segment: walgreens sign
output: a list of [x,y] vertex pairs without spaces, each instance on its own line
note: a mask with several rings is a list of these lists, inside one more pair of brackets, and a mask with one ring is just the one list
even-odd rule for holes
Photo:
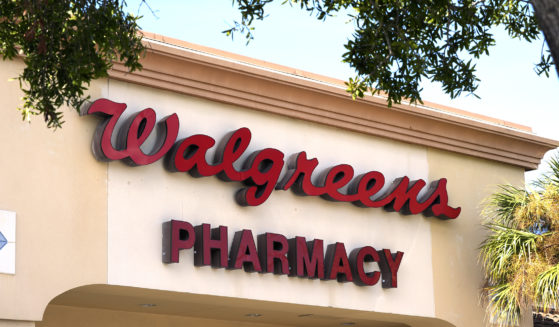
[[[393,180],[388,188],[383,190],[386,181],[382,172],[372,171],[356,176],[353,167],[347,164],[339,164],[317,173],[318,159],[308,158],[306,152],[302,151],[293,155],[290,160],[285,161],[285,154],[276,148],[267,148],[251,152],[245,159],[240,159],[250,146],[251,134],[249,129],[243,127],[229,133],[219,142],[210,136],[199,134],[177,140],[179,129],[179,120],[176,114],[169,115],[157,122],[154,110],[150,108],[144,109],[128,118],[117,131],[115,127],[126,109],[126,104],[114,102],[107,99],[98,99],[88,108],[87,113],[101,116],[103,120],[98,125],[93,140],[93,151],[96,158],[103,161],[120,160],[131,166],[147,165],[164,158],[165,168],[172,172],[185,172],[196,177],[216,176],[223,181],[241,182],[243,186],[236,192],[235,199],[241,206],[256,206],[265,202],[271,195],[274,190],[292,190],[296,195],[318,196],[331,201],[350,202],[360,207],[383,208],[388,211],[395,211],[404,214],[421,214],[446,219],[453,219],[459,216],[461,209],[449,206],[445,177],[428,183],[421,179],[412,181],[406,176]],[[141,147],[154,130],[158,124],[155,146],[146,154]],[[215,147],[215,155],[212,159],[207,159],[207,152]],[[237,161],[241,161],[241,169],[234,168]],[[287,169],[285,174],[281,174],[285,165]],[[116,138],[116,143],[111,142],[114,134]]]

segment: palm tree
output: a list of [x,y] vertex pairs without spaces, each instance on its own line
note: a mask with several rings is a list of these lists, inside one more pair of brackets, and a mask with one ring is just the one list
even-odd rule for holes
[[501,185],[499,191],[490,197],[483,211],[485,221],[483,224],[489,231],[487,238],[481,245],[480,259],[484,270],[485,285],[482,290],[482,296],[487,304],[487,310],[490,320],[498,326],[518,325],[521,312],[534,308],[545,311],[559,308],[559,155],[550,161],[551,171],[545,174],[528,189],[507,185]]

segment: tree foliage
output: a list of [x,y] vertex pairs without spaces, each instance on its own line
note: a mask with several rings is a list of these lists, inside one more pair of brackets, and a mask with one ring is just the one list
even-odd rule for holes
[[550,161],[551,171],[535,182],[533,191],[505,184],[488,201],[484,213],[486,220],[484,224],[489,231],[489,235],[482,245],[480,257],[484,268],[485,278],[485,285],[482,292],[487,304],[487,310],[491,318],[502,326],[517,325],[522,311],[534,308],[542,310],[555,309],[559,307],[559,157]]
[[[348,81],[348,89],[354,97],[362,96],[367,91],[386,94],[389,105],[406,100],[413,102],[420,101],[421,81],[427,79],[438,82],[452,98],[464,93],[474,93],[479,81],[476,75],[476,59],[487,53],[495,41],[490,29],[495,26],[504,26],[511,37],[532,41],[539,37],[540,31],[536,17],[546,17],[550,15],[536,15],[529,1],[520,0],[281,0],[286,4],[308,11],[322,21],[333,15],[349,13],[356,30],[348,40],[343,60],[355,69],[356,77]],[[139,58],[144,49],[137,31],[137,18],[124,12],[125,0],[0,0],[0,54],[5,60],[19,56],[25,61],[25,69],[18,78],[25,95],[21,110],[25,120],[32,115],[42,114],[49,127],[59,127],[62,123],[62,114],[58,109],[63,103],[78,109],[86,98],[84,92],[91,80],[106,76],[114,60],[122,61],[131,71],[141,68]],[[253,38],[253,23],[266,17],[266,8],[274,0],[233,0],[241,14],[241,20],[232,28],[223,32],[230,35],[241,31],[249,40]],[[543,53],[536,67],[538,73],[547,75],[554,64],[551,53]],[[540,8],[553,8],[552,0],[530,0]],[[559,42],[553,31],[546,31],[546,37],[553,36]],[[557,26],[553,20],[543,26]]]
[[[521,0],[324,0],[283,0],[288,4],[307,11],[321,20],[338,13],[349,13],[356,30],[345,46],[347,51],[342,59],[355,69],[356,77],[348,81],[348,89],[353,95],[362,97],[365,91],[386,93],[389,105],[393,102],[399,103],[404,99],[413,102],[421,101],[420,92],[422,78],[440,82],[444,91],[454,98],[465,92],[471,94],[477,89],[479,80],[476,76],[476,61],[481,55],[488,54],[495,41],[490,29],[495,26],[504,26],[511,37],[532,41],[539,37],[540,31],[533,11],[529,2]],[[253,21],[266,18],[266,6],[274,0],[234,0],[242,15],[234,27],[223,32],[229,35],[236,32],[244,33],[248,40],[253,38]],[[542,53],[542,58],[536,69],[539,74],[548,74],[553,61],[549,53]]]
[[107,76],[113,60],[121,60],[131,71],[141,68],[139,58],[144,48],[141,42],[141,37],[137,32],[137,18],[125,13],[121,1],[115,0],[0,0],[0,55],[5,59],[12,59],[17,56],[21,57],[25,64],[25,68],[18,78],[24,94],[23,105],[20,109],[24,119],[29,119],[31,115],[43,115],[48,127],[60,127],[63,122],[59,107],[64,104],[69,105],[79,110],[85,100],[84,93],[91,80]]

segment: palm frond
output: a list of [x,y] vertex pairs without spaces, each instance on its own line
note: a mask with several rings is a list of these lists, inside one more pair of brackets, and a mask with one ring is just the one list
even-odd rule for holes
[[480,260],[483,264],[485,283],[482,293],[487,302],[487,310],[492,322],[501,326],[517,325],[522,311],[533,306],[544,310],[559,309],[559,154],[549,161],[550,171],[533,183],[535,189],[527,189],[510,185],[500,185],[498,191],[485,201],[485,207],[482,213],[485,220],[484,226],[490,230],[486,240],[480,245]]
[[489,228],[492,232],[485,241],[481,244],[480,251],[481,262],[485,268],[486,278],[489,279],[490,284],[497,284],[506,280],[511,271],[513,258],[526,261],[530,261],[537,251],[537,243],[538,239],[543,237],[547,234],[537,234],[530,232],[518,230],[506,226],[495,224],[486,224],[485,227]]
[[542,220],[547,228],[551,230],[559,230],[559,186],[550,184],[545,187],[541,193],[542,197],[542,210],[546,213]]
[[559,187],[559,154],[550,159],[548,163],[550,170],[542,175],[541,177],[535,180],[532,184],[536,187],[542,189],[546,188],[550,184],[556,187]]
[[504,185],[499,185],[499,191],[493,194],[486,202],[484,206],[485,208],[482,214],[490,221],[494,223],[510,227],[516,227],[516,211],[527,204],[529,192],[522,188],[507,184]]
[[506,283],[488,288],[486,290],[488,297],[488,312],[492,323],[495,323],[499,326],[511,326],[518,325],[520,319],[521,307],[519,298],[510,283]]
[[556,265],[538,275],[535,284],[535,302],[534,306],[539,307],[546,311],[551,308],[557,309],[559,306],[559,265]]

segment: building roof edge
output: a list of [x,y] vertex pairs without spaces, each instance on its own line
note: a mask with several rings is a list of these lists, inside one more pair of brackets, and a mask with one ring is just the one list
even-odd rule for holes
[[427,102],[422,105],[396,104],[388,108],[384,97],[366,95],[363,99],[352,100],[346,91],[342,81],[194,44],[142,31],[147,48],[146,56],[142,60],[144,70],[131,73],[121,63],[116,63],[108,74],[111,78],[162,89],[294,118],[364,133],[498,161],[523,167],[527,169],[536,169],[545,152],[559,146],[559,142],[535,135],[528,127]]

